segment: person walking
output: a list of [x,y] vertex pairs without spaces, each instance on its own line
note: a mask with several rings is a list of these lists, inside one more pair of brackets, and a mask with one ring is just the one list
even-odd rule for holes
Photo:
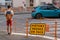
[[8,5],[7,8],[9,8],[5,11],[6,23],[7,27],[7,31],[9,35],[12,33],[12,19],[14,14],[13,10],[12,10],[10,5]]

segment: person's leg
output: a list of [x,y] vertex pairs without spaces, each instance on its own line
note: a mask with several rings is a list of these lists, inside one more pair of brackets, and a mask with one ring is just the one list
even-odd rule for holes
[[9,34],[9,20],[7,20],[7,31]]
[[10,26],[10,35],[12,32],[12,26]]
[[12,32],[12,20],[10,20],[10,35]]

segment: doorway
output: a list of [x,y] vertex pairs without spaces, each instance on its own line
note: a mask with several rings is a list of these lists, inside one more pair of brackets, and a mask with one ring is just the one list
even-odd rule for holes
[[33,6],[34,4],[34,0],[30,0],[30,6],[34,7]]

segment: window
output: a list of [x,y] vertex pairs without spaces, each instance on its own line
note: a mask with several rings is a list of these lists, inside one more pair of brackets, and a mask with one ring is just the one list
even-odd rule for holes
[[33,6],[33,1],[35,0],[30,0],[30,6]]
[[49,6],[48,5],[47,10],[53,10],[57,9],[57,8],[53,6]]
[[41,6],[40,8],[43,10],[47,10],[47,6]]

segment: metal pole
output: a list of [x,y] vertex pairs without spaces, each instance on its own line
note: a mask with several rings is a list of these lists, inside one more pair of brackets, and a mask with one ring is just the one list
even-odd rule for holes
[[28,39],[28,19],[26,19],[26,36]]
[[57,22],[55,22],[55,40],[57,40]]

